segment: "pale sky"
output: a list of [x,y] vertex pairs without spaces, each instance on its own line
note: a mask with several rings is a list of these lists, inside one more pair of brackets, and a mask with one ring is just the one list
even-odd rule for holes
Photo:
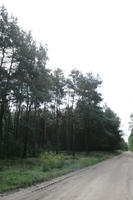
[[[103,82],[100,91],[103,95],[103,102],[106,102],[109,107],[116,112],[121,119],[122,123],[122,128],[126,134],[129,134],[128,129],[129,116],[133,111],[133,0],[36,0],[0,0],[0,5],[4,4],[8,11],[18,18],[18,24],[25,30],[31,30],[34,38],[38,41],[48,44],[48,53],[49,59],[48,66],[54,68],[58,67],[62,69],[67,73],[74,67],[86,73],[91,71],[95,74],[99,74]],[[125,136],[126,140],[129,136]]]

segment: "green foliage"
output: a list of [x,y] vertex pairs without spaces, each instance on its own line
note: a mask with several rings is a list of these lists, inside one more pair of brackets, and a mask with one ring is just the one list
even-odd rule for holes
[[117,118],[117,116],[110,108],[106,108],[104,115],[105,117],[105,130],[107,134],[106,134],[107,136],[106,141],[108,146],[108,150],[114,150],[120,148],[120,144],[122,141],[123,140],[121,136],[122,136],[122,134],[120,128],[120,120],[118,116]]
[[67,156],[63,154],[58,154],[58,155],[51,152],[51,153],[46,154],[46,153],[41,155],[41,160],[43,164],[43,169],[41,170],[46,171],[53,169],[54,168],[61,168],[66,164],[66,160],[70,159],[68,160],[70,160],[71,156]]
[[129,145],[130,152],[131,151],[133,151],[133,130],[132,128],[131,133],[128,139]]
[[125,141],[122,137],[120,144],[118,145],[120,145],[119,149],[121,149],[123,151],[128,151],[129,149],[127,142],[125,142]]

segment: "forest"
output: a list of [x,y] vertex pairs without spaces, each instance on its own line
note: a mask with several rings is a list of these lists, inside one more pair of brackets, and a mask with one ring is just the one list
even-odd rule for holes
[[31,32],[24,31],[18,24],[17,19],[13,16],[8,14],[8,12],[3,5],[0,9],[0,158],[20,157],[25,158],[29,156],[33,157],[47,150],[55,151],[57,155],[61,151],[71,152],[73,156],[77,152],[88,152],[93,150],[108,151],[112,151],[118,149],[125,149],[126,145],[124,140],[122,137],[123,134],[120,128],[120,118],[107,106],[102,106],[102,102],[103,98],[99,91],[102,81],[100,77],[90,72],[88,67],[88,73],[84,74],[75,68],[71,70],[68,76],[63,73],[62,69],[58,68],[52,70],[47,67],[48,57],[48,46],[35,41]]

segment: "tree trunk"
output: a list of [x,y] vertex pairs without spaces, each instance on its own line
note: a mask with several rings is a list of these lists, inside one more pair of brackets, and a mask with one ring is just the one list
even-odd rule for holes
[[[69,124],[70,126],[69,115],[69,111],[67,111],[66,115],[65,119],[66,117],[66,139],[67,151],[70,151],[70,135],[69,132],[70,134],[70,129]],[[69,108],[68,107],[68,109],[69,109]]]
[[2,102],[0,112],[0,142],[2,142],[3,136],[3,120],[5,109],[5,104],[6,103]]
[[73,129],[72,142],[72,154],[74,158],[75,156],[75,134]]
[[43,125],[43,129],[42,136],[41,147],[44,147],[44,144],[47,145],[47,141],[48,143],[47,138],[47,113],[45,105],[44,107],[44,112]]
[[15,138],[18,139],[19,125],[20,116],[21,102],[19,102],[18,109],[16,109],[16,113],[15,122],[16,120],[15,127]]
[[58,110],[57,108],[56,115],[56,154],[60,153],[59,152],[59,121],[58,114]]
[[44,132],[43,136],[44,134],[43,141],[43,147],[45,142],[45,145],[47,145],[47,130],[46,132],[47,126],[46,121],[46,117],[45,115],[44,124]]
[[[5,103],[7,95],[8,88],[10,79],[11,69],[12,71],[13,59],[13,54],[11,60],[11,61],[8,74],[6,83],[4,89],[2,97],[2,101],[0,111],[0,141],[2,141],[3,137],[3,120],[5,109]],[[5,47],[3,50],[3,55],[1,61],[1,66],[0,66],[1,68],[4,62],[5,52]]]
[[24,133],[24,143],[23,156],[21,157],[26,158],[27,156],[27,151],[28,139],[28,135],[29,129],[28,131],[29,127],[28,128],[29,124],[29,118],[31,109],[31,105],[33,104],[28,105],[30,106],[27,105],[26,117],[26,121],[25,122],[27,125],[26,131]]
[[27,156],[27,135],[25,133],[24,139],[24,143],[23,156],[21,157],[26,158]]
[[35,149],[35,139],[36,141],[35,135],[37,131],[37,116],[36,118],[37,112],[37,107],[35,104],[34,113],[34,126],[33,124],[34,130],[32,138],[32,157],[35,157],[36,154]]

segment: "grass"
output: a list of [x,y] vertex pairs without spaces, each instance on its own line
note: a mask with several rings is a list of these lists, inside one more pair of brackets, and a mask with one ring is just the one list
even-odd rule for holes
[[75,158],[74,158],[70,155],[63,153],[57,155],[52,152],[48,152],[50,153],[46,153],[42,154],[37,158],[18,159],[14,160],[0,160],[0,193],[2,193],[10,190],[17,189],[17,188],[30,186],[38,182],[49,180],[56,177],[82,168],[99,162],[115,155],[119,153],[97,152],[91,152],[87,155],[84,153],[77,153]]

